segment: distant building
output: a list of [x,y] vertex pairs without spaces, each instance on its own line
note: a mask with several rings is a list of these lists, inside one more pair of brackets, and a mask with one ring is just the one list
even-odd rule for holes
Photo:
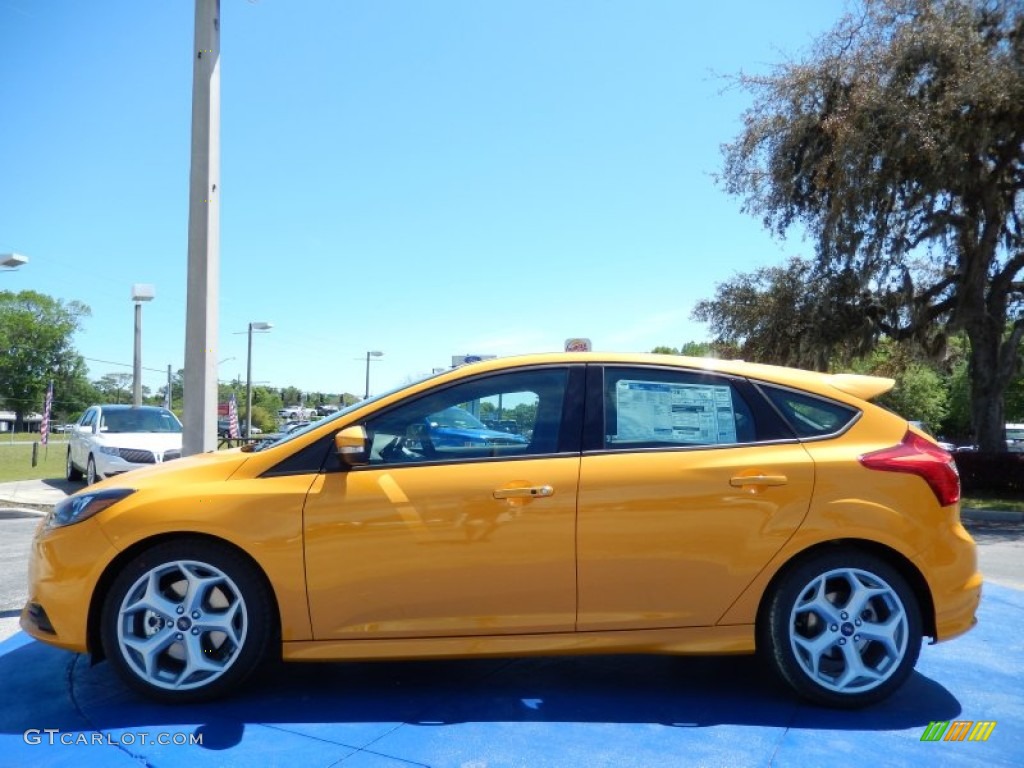
[[[39,432],[42,419],[42,415],[37,413],[29,413],[24,415],[23,422],[23,429],[28,432]],[[14,411],[0,411],[0,433],[13,432],[16,418]]]

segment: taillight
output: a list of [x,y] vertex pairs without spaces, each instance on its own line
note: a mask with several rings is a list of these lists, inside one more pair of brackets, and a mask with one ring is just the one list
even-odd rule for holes
[[892,447],[862,455],[859,460],[864,466],[876,470],[911,473],[919,476],[925,480],[943,507],[955,504],[960,498],[960,487],[959,476],[952,456],[944,450],[926,439],[908,430],[901,443]]

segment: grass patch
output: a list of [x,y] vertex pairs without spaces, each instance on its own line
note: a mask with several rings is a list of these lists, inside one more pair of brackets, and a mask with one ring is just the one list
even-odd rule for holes
[[983,510],[999,510],[1019,512],[1024,512],[1024,498],[1008,495],[1001,495],[975,492],[964,496],[962,500],[962,507]]
[[65,477],[65,460],[67,448],[66,442],[53,440],[48,447],[39,445],[37,466],[33,467],[31,462],[32,450],[32,442],[18,441],[9,444],[6,439],[0,439],[0,482],[10,482],[31,479],[60,479]]
[[[38,442],[40,438],[39,432],[0,432],[0,446],[10,444],[18,444]],[[50,437],[51,449],[57,441],[66,442],[67,438],[64,433],[51,433]]]

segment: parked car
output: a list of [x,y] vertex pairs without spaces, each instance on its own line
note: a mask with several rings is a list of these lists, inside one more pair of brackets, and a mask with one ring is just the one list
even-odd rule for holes
[[[259,450],[247,447],[194,456],[99,483],[58,503],[38,530],[31,552],[29,598],[20,625],[37,640],[106,660],[131,687],[167,703],[209,699],[234,690],[268,656],[291,661],[582,653],[760,654],[795,692],[818,704],[852,708],[883,700],[911,675],[925,637],[944,642],[972,628],[982,588],[974,543],[959,521],[960,484],[950,456],[896,415],[869,402],[892,388],[892,379],[818,373],[739,362],[656,355],[564,353],[490,360],[454,369],[358,403]],[[453,408],[469,413],[516,410],[524,439],[447,441],[432,417]]]
[[[230,437],[230,420],[227,418],[218,418],[217,425],[218,437],[222,438],[226,438]],[[251,428],[251,436],[262,435],[262,430],[254,425]],[[246,428],[244,422],[240,422],[238,426],[239,433],[239,437],[243,437]]]
[[523,437],[506,430],[490,428],[463,408],[452,406],[427,416],[425,420],[428,430],[429,437],[435,447],[472,447],[494,445],[525,445],[528,441]]
[[930,437],[943,449],[950,453],[955,453],[958,449],[956,445],[950,442],[937,438],[934,432],[925,422],[916,420],[910,420],[909,424],[923,432]]
[[1007,446],[1008,451],[1017,453],[1024,452],[1024,424],[1018,423],[1007,423],[1005,427]]
[[85,480],[88,485],[124,472],[180,458],[182,445],[182,425],[172,412],[161,407],[149,406],[112,405],[108,404],[89,407],[70,431],[66,461],[66,476],[69,481]]

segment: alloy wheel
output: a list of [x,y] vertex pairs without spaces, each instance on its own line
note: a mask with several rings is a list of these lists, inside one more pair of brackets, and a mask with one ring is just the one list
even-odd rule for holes
[[249,627],[247,607],[241,591],[227,574],[210,564],[187,560],[178,560],[161,564],[142,574],[127,591],[117,611],[117,641],[121,656],[133,672],[147,684],[167,690],[189,690],[208,686],[227,672],[235,662],[244,646]]
[[907,652],[910,633],[907,611],[897,591],[877,574],[855,568],[841,568],[822,573],[805,585],[792,608],[789,619],[791,649],[800,668],[818,686],[837,693],[852,694],[871,690],[885,682],[900,666]]

